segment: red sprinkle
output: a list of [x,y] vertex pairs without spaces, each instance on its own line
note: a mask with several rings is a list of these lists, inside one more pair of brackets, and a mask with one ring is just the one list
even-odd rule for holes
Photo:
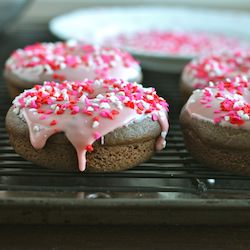
[[93,146],[89,144],[85,147],[85,149],[86,151],[91,152],[94,150]]

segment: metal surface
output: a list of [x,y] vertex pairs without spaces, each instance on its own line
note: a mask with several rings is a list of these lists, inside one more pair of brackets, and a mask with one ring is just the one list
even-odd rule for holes
[[[67,223],[76,224],[115,223],[154,224],[160,223],[169,224],[245,224],[250,222],[250,177],[238,176],[228,173],[206,168],[192,159],[185,148],[178,120],[178,116],[181,106],[178,88],[178,75],[169,75],[146,71],[144,75],[144,83],[154,83],[157,91],[169,101],[171,110],[170,119],[171,126],[168,137],[166,150],[158,153],[150,160],[133,169],[117,173],[72,173],[51,171],[28,162],[15,153],[9,144],[7,135],[4,126],[4,120],[5,114],[10,104],[6,88],[2,80],[0,84],[0,223],[49,223],[56,224]],[[37,41],[54,40],[42,26],[33,28],[27,27],[1,40],[0,53],[1,68],[8,54],[14,49]]]

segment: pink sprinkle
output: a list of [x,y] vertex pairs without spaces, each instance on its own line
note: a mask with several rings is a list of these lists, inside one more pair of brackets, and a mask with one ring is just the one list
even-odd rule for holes
[[200,101],[201,104],[207,104],[207,101],[202,99]]
[[217,114],[221,112],[220,110],[214,110],[214,113]]
[[47,114],[52,114],[54,112],[52,110],[48,110],[44,113]]
[[152,114],[152,119],[153,121],[157,121],[158,119],[158,115],[154,114]]
[[97,139],[101,138],[102,134],[101,136],[101,133],[100,133],[96,131],[96,132],[93,133],[93,137],[97,140]]
[[73,106],[73,111],[77,113],[79,113],[80,109],[79,106]]
[[211,104],[208,104],[204,107],[209,108],[213,107],[212,106]]
[[108,111],[103,110],[100,114],[102,117],[107,118],[108,117],[107,112]]
[[85,100],[84,100],[86,105],[89,106],[91,105],[91,102],[90,101],[86,96]]
[[220,117],[215,117],[214,120],[215,125],[216,124],[221,122],[222,118]]
[[48,117],[45,115],[41,115],[40,118],[40,120],[44,120]]

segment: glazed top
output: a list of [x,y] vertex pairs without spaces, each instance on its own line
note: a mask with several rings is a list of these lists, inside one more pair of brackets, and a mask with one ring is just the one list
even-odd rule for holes
[[248,46],[248,44],[239,40],[239,39],[230,37],[225,35],[218,34],[205,32],[195,31],[174,30],[170,31],[150,30],[152,31],[143,31],[132,33],[125,34],[121,34],[108,40],[108,44],[110,43],[116,46],[122,47],[131,50],[142,51],[145,53],[154,53],[165,55],[171,55],[178,56],[191,57],[206,53],[210,53],[214,51],[229,50],[244,46]]
[[15,51],[6,62],[5,69],[6,73],[12,74],[22,80],[32,82],[41,82],[50,80],[59,81],[68,80],[73,81],[84,80],[85,78],[93,80],[100,78],[115,78],[127,80],[140,80],[140,67],[137,61],[128,53],[122,50],[115,48],[110,48],[94,46],[87,44],[82,44],[75,41],[70,41],[66,42],[46,43],[37,43]]
[[156,143],[156,149],[160,150],[165,147],[165,139],[168,129],[168,122],[167,117],[168,105],[165,100],[157,95],[154,88],[144,88],[140,84],[128,82],[121,80],[110,79],[106,80],[86,80],[82,82],[71,82],[65,81],[60,84],[53,82],[45,82],[43,86],[35,84],[34,88],[25,91],[14,99],[13,103],[14,107],[13,111],[26,121],[29,128],[30,140],[33,147],[39,149],[44,147],[48,138],[55,133],[64,132],[65,135],[75,148],[78,156],[79,168],[82,172],[85,168],[86,162],[85,154],[94,150],[92,144],[97,140],[115,129],[147,117],[151,117],[153,121],[159,122],[162,132]]
[[247,78],[243,76],[244,77],[235,77],[231,79],[228,79],[214,83],[210,82],[210,87],[207,87],[201,90],[199,89],[195,90],[187,102],[185,108],[189,113],[193,117],[199,119],[205,120],[209,122],[223,126],[233,127],[237,128],[250,129],[250,124],[249,120],[250,116],[250,87],[249,82]]
[[194,59],[189,63],[185,67],[182,76],[183,83],[187,84],[189,86],[194,89],[198,88],[202,88],[206,86],[210,80],[211,81],[216,82],[224,79],[229,77],[233,77],[241,74],[242,75],[250,76],[250,50],[233,50],[235,51],[230,51],[204,56]]

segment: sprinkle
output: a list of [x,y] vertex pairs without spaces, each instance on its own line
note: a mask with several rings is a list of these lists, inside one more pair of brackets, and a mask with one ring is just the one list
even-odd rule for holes
[[33,131],[38,132],[40,131],[40,127],[37,125],[36,125],[33,127]]
[[105,140],[103,135],[101,138],[101,145],[104,145],[105,141],[104,143]]
[[98,127],[100,123],[98,121],[94,121],[92,125],[93,128],[97,128]]
[[91,152],[94,150],[92,145],[88,144],[85,148],[86,151]]
[[44,120],[48,117],[45,115],[41,115],[40,118],[40,120]]
[[101,138],[101,133],[97,132],[94,132],[93,136],[96,141],[98,139]]
[[56,120],[52,120],[50,123],[50,126],[53,126],[57,124],[57,121]]
[[157,121],[158,120],[158,116],[156,114],[152,114],[152,119],[153,121]]
[[161,133],[161,137],[165,139],[167,134],[167,131],[162,131]]
[[20,110],[20,108],[19,107],[15,107],[13,110],[13,111],[15,114],[19,114]]

